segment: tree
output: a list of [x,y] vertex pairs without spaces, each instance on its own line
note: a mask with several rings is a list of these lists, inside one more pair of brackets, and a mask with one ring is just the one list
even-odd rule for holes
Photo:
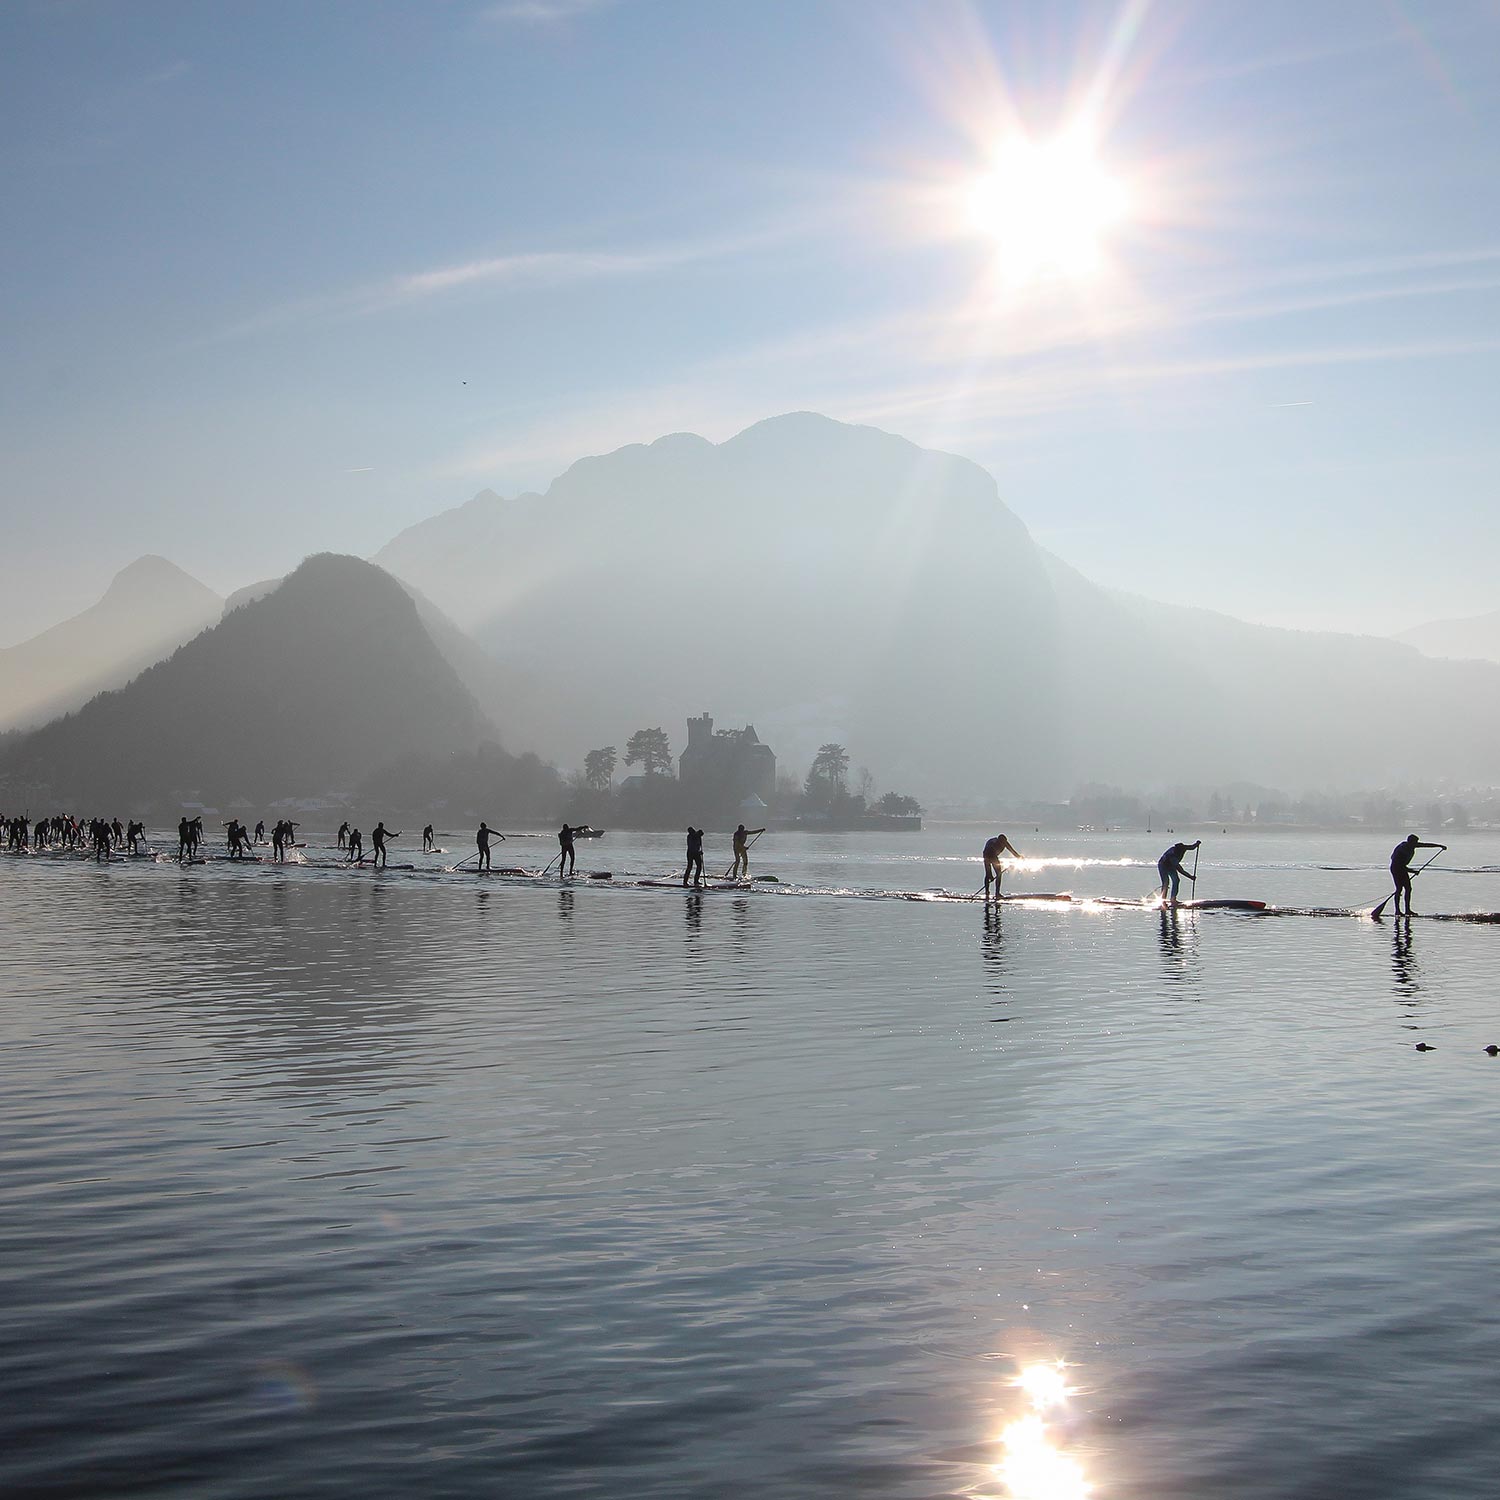
[[879,811],[883,814],[895,816],[919,816],[922,812],[921,806],[915,798],[888,791],[882,798],[877,805]]
[[815,757],[809,775],[811,779],[823,782],[836,791],[843,791],[849,765],[849,757],[843,745],[829,742],[821,746]]
[[617,763],[617,752],[615,747],[611,745],[587,752],[584,768],[584,780],[588,787],[599,792],[606,792],[611,788],[613,774]]
[[624,759],[626,765],[642,764],[644,772],[648,777],[671,771],[672,757],[668,737],[660,727],[636,730],[628,740]]

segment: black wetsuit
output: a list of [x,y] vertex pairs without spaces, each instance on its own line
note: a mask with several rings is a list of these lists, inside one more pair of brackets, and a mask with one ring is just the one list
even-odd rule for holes
[[688,828],[686,844],[687,863],[682,882],[684,887],[688,886],[690,877],[696,872],[694,883],[701,885],[704,877],[703,858],[703,829]]

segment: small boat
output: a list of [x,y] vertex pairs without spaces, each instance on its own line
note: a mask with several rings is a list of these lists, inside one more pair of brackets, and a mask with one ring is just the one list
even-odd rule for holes
[[581,827],[575,827],[572,831],[574,839],[595,838],[602,838],[607,830],[599,829],[594,829],[586,825]]

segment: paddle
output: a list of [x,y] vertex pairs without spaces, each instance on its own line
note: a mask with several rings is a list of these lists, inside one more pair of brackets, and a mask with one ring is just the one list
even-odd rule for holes
[[555,863],[559,860],[563,851],[560,850],[558,855],[554,856],[548,863],[541,873],[543,876],[547,874]]
[[[1384,898],[1371,912],[1371,918],[1380,919],[1385,907],[1399,894],[1399,890],[1393,890],[1391,894]],[[1421,865],[1409,873],[1413,879],[1430,865],[1444,850],[1440,848]]]
[[453,873],[460,869],[467,864],[479,857],[478,850],[472,855],[452,866],[443,868],[445,873]]
[[1191,880],[1193,887],[1193,901],[1197,900],[1196,878],[1198,866],[1199,856],[1201,852],[1201,839],[1198,846],[1194,851],[1194,868],[1191,876]]
[[[745,847],[746,854],[748,850],[758,839],[765,830],[761,830],[750,838]],[[738,857],[731,866],[720,878],[729,879],[731,875],[738,866]]]

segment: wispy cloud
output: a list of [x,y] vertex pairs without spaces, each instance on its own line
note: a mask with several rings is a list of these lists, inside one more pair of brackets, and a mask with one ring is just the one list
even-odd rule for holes
[[538,26],[555,25],[568,22],[611,7],[618,0],[498,0],[498,3],[487,6],[482,13],[485,19],[499,22]]
[[159,86],[170,82],[192,71],[192,63],[180,59],[161,66],[144,76],[140,82],[145,86]]
[[787,227],[771,227],[723,236],[625,249],[562,249],[523,251],[450,263],[384,277],[349,288],[295,300],[260,311],[223,329],[221,337],[239,337],[286,325],[371,316],[466,292],[495,292],[641,277],[734,259],[787,241],[794,232]]
[[402,275],[366,289],[359,299],[367,312],[391,305],[415,301],[467,287],[516,285],[555,284],[634,276],[678,268],[723,252],[720,246],[692,243],[633,251],[539,251],[483,258]]

